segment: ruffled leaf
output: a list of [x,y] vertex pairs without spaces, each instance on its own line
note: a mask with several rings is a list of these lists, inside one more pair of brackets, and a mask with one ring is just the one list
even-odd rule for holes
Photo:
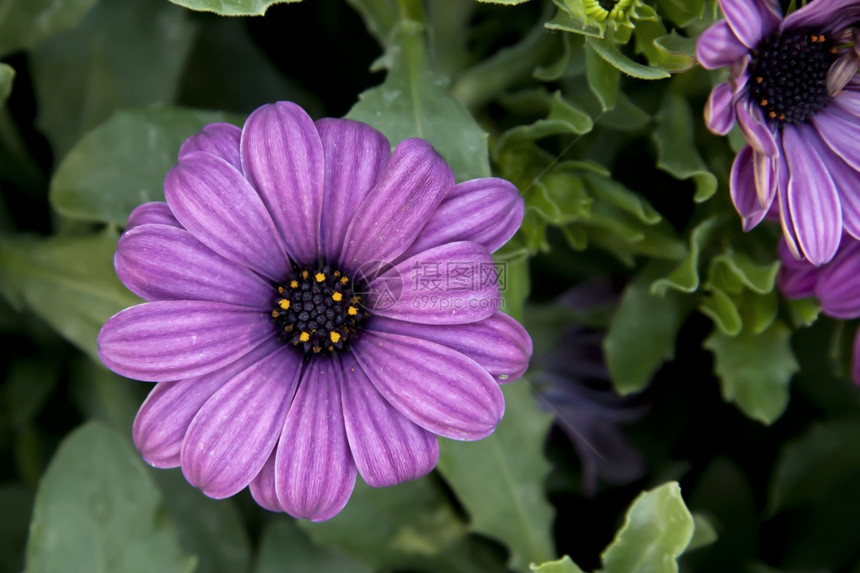
[[647,268],[627,286],[616,311],[611,320],[604,344],[605,357],[616,389],[621,395],[642,390],[648,383],[651,377],[664,362],[674,357],[676,337],[689,309],[682,296],[674,292],[666,292],[662,297],[651,294],[650,284],[661,271],[657,266]]
[[320,573],[371,573],[372,569],[328,545],[317,544],[297,526],[295,521],[287,517],[281,517],[269,522],[262,534],[254,573],[282,573],[288,564],[290,570]]
[[533,573],[585,573],[578,565],[573,562],[569,556],[566,555],[557,561],[545,562],[539,565],[531,564],[530,568]]
[[677,573],[678,569],[677,559],[686,549],[692,540],[695,527],[693,518],[684,502],[677,482],[671,482],[640,494],[628,509],[624,524],[613,541],[602,553],[603,569],[604,573],[627,573],[633,571],[647,571],[655,573]]
[[622,72],[637,79],[650,80],[656,80],[670,77],[669,73],[661,67],[653,66],[646,66],[638,63],[632,60],[620,52],[616,44],[608,39],[594,38],[589,38],[587,42],[588,46],[595,50],[600,57]]
[[714,371],[720,379],[723,400],[734,403],[749,417],[768,425],[778,419],[787,405],[789,397],[788,385],[792,377],[799,369],[790,345],[790,329],[778,320],[762,333],[756,334],[746,329],[734,338],[716,331],[707,338],[702,346],[714,353]]
[[15,70],[10,66],[4,63],[0,63],[0,106],[4,105],[6,100],[11,92],[13,82],[15,75]]
[[664,98],[661,108],[657,115],[658,126],[653,132],[652,137],[658,151],[657,167],[682,180],[692,179],[696,187],[694,200],[698,203],[708,200],[717,190],[717,177],[708,169],[698,152],[694,139],[693,117],[688,101],[680,95],[669,91]]
[[223,16],[262,16],[270,6],[275,4],[297,2],[302,0],[169,0],[173,3],[192,10],[211,12]]

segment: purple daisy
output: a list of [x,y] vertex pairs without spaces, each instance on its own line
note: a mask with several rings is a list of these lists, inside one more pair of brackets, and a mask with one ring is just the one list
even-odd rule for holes
[[860,0],[814,0],[783,19],[777,0],[719,0],[725,19],[712,25],[697,39],[697,60],[707,69],[731,66],[730,79],[713,88],[704,111],[708,129],[722,136],[737,122],[748,143],[735,158],[731,173],[731,196],[747,230],[756,226],[775,205],[788,247],[793,255],[819,265],[830,260],[836,252],[843,230],[860,239],[860,149],[856,142],[860,120],[860,82],[856,75],[860,53],[858,25],[860,18]]
[[261,507],[317,521],[331,518],[344,507],[353,489],[357,471],[370,486],[389,486],[427,474],[439,459],[437,435],[459,440],[478,440],[493,432],[505,409],[500,383],[515,380],[524,373],[533,348],[527,332],[500,310],[499,287],[491,254],[515,233],[523,217],[524,203],[512,183],[490,177],[456,184],[450,168],[426,141],[409,138],[392,149],[384,135],[362,122],[327,118],[315,122],[295,103],[281,102],[254,110],[242,128],[214,123],[183,143],[177,164],[165,178],[166,203],[149,203],[136,208],[116,249],[115,264],[120,280],[146,302],[119,312],[104,325],[97,340],[100,357],[108,367],[125,377],[158,382],[136,416],[132,435],[145,460],[156,467],[181,467],[186,479],[213,499],[231,496],[247,486]]
[[[860,274],[860,242],[845,234],[833,259],[827,264],[817,267],[807,262],[795,259],[784,241],[780,243],[779,254],[782,265],[777,280],[778,285],[785,296],[796,299],[814,296],[818,299],[823,313],[831,317],[842,320],[850,320],[860,318],[860,291],[857,284],[857,278]],[[855,383],[860,384],[860,330],[855,337],[853,358],[852,375]]]

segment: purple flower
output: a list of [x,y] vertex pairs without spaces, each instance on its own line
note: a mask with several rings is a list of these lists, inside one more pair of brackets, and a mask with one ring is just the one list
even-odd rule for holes
[[[860,275],[860,243],[846,233],[843,237],[836,254],[830,262],[819,267],[794,258],[783,240],[779,246],[779,254],[782,265],[777,280],[780,289],[789,298],[805,298],[813,295],[818,299],[823,313],[836,319],[847,320],[860,318],[860,289],[856,278]],[[860,330],[855,337],[852,373],[855,383],[860,384]]]
[[704,111],[709,130],[724,136],[737,122],[748,143],[735,158],[730,178],[731,196],[747,231],[757,225],[774,205],[779,217],[788,248],[796,258],[805,258],[817,266],[830,260],[836,252],[843,230],[860,239],[860,148],[856,142],[860,119],[860,80],[855,76],[860,58],[856,25],[860,19],[860,0],[814,0],[783,19],[777,0],[719,0],[725,19],[709,27],[697,40],[698,61],[707,69],[731,66],[730,80],[713,88]]
[[[605,333],[575,325],[565,330],[560,342],[549,353],[538,360],[539,371],[531,379],[541,387],[541,406],[553,412],[556,424],[568,436],[582,463],[582,487],[584,495],[591,497],[597,492],[598,479],[614,485],[628,484],[643,476],[646,468],[643,456],[625,437],[622,426],[639,421],[647,410],[637,399],[619,396],[611,385],[609,372],[604,360],[602,347]],[[608,280],[596,279],[569,290],[559,300],[560,304],[575,311],[591,309],[608,304],[617,304],[618,292]]]
[[225,498],[247,487],[261,507],[317,521],[331,518],[344,507],[353,489],[357,471],[370,486],[389,486],[427,474],[438,460],[437,435],[459,440],[476,440],[491,434],[504,412],[500,383],[517,379],[525,371],[532,349],[529,336],[517,322],[500,312],[499,288],[490,254],[514,234],[523,218],[523,202],[513,184],[492,177],[455,184],[450,168],[425,140],[408,139],[393,150],[383,134],[361,122],[326,118],[314,123],[298,105],[283,101],[254,110],[243,127],[213,123],[185,142],[165,182],[166,203],[149,203],[136,208],[118,245],[114,263],[121,281],[147,302],[119,312],[103,326],[97,342],[102,361],[121,376],[157,382],[134,421],[133,437],[144,458],[155,467],[181,467],[186,478],[210,497]]

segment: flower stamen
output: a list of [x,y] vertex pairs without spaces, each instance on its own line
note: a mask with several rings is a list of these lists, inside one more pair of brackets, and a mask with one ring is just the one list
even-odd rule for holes
[[349,287],[350,279],[338,270],[332,271],[328,265],[314,273],[305,268],[294,268],[295,278],[285,285],[278,285],[272,316],[283,341],[303,352],[306,356],[320,353],[324,350],[330,353],[341,350],[358,335],[361,323],[368,313],[359,311],[362,298]]

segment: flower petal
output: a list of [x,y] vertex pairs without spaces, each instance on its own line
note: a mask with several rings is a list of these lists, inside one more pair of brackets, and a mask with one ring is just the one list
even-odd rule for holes
[[459,241],[471,241],[483,245],[492,253],[503,245],[516,233],[522,221],[524,212],[524,202],[517,189],[513,184],[505,180],[496,178],[480,178],[455,185],[430,218],[414,243],[401,257],[407,258],[426,250],[448,243]]
[[205,402],[229,380],[267,354],[275,350],[279,343],[273,338],[252,351],[247,355],[212,373],[197,377],[173,382],[161,382],[156,385],[140,408],[135,418],[132,431],[134,443],[146,461],[155,467],[168,468],[179,466],[182,442],[194,417]]
[[238,170],[223,160],[209,154],[195,152],[188,155],[168,173],[165,183],[165,196],[172,212],[183,226],[205,245],[225,258],[237,264],[249,267],[268,278],[276,280],[282,279],[290,268],[281,238],[260,198]]
[[241,163],[239,147],[242,130],[237,126],[226,123],[214,123],[205,126],[201,131],[187,139],[181,147],[178,156],[180,162],[186,156],[194,152],[202,152],[211,154],[226,161],[241,171]]
[[302,108],[290,102],[279,102],[260,107],[249,116],[244,126],[241,143],[242,166],[248,179],[259,192],[287,246],[290,255],[298,264],[309,264],[316,261],[318,254],[319,231],[323,194],[325,159],[320,137],[312,120]]
[[796,260],[804,259],[800,250],[797,236],[791,220],[788,197],[789,171],[787,166],[785,153],[774,159],[779,167],[776,172],[777,176],[777,203],[780,224],[783,232],[783,238],[788,251]]
[[356,468],[349,449],[344,422],[341,392],[343,374],[335,360],[311,360],[302,377],[299,388],[289,412],[277,447],[275,463],[275,486],[278,500],[285,511],[295,517],[319,521],[327,520],[340,512],[348,500],[354,487]]
[[856,143],[857,128],[860,118],[840,110],[839,106],[831,106],[826,110],[812,117],[812,122],[820,136],[831,150],[856,170],[860,170],[860,147]]
[[325,177],[321,227],[321,251],[327,261],[342,260],[341,252],[348,227],[355,215],[358,206],[376,184],[384,171],[391,154],[389,140],[379,131],[366,124],[352,120],[326,118],[319,120],[316,124],[325,154]]
[[209,373],[227,365],[243,356],[274,334],[272,324],[264,313],[232,305],[213,302],[202,304],[198,301],[177,300],[149,302],[128,308],[118,313],[106,322],[99,333],[97,342],[99,357],[106,366],[117,373],[133,379],[158,382],[184,379]]
[[754,170],[754,157],[755,153],[748,144],[737,155],[732,166],[730,178],[730,194],[735,207],[742,219],[744,231],[748,231],[760,223],[767,212],[769,206],[763,208],[759,201]]
[[808,297],[814,294],[816,284],[822,271],[822,267],[817,267],[808,262],[796,259],[789,250],[783,239],[778,246],[781,264],[777,280],[780,289],[786,297],[795,299]]
[[393,261],[412,244],[444,198],[444,193],[454,185],[453,173],[440,155],[434,151],[430,144],[420,139],[407,139],[396,147],[384,173],[376,186],[358,207],[346,235],[341,262],[351,271],[367,261]]
[[249,488],[253,498],[262,507],[270,511],[279,512],[285,512],[277,498],[275,486],[275,452],[273,452],[262,468],[259,473],[250,484]]
[[811,134],[806,143],[815,149],[833,180],[838,192],[842,213],[843,230],[855,238],[860,238],[860,195],[857,191],[860,187],[860,172],[846,163],[832,152],[816,134]]
[[726,135],[731,129],[735,122],[735,107],[733,103],[734,94],[731,86],[727,83],[723,82],[714,87],[709,96],[704,111],[705,122],[709,130],[718,135]]
[[789,171],[788,194],[788,209],[801,251],[812,264],[818,265],[828,262],[834,256],[839,245],[842,232],[842,213],[837,189],[824,163],[815,150],[813,146],[805,142],[815,135],[811,127],[800,125],[793,128],[786,127],[783,131],[783,146]]
[[187,480],[208,496],[219,499],[233,495],[247,486],[258,474],[274,449],[301,372],[302,357],[292,348],[282,346],[230,379],[200,408],[187,431],[181,451],[182,470]]
[[349,353],[344,353],[342,361],[344,375],[342,391],[346,432],[352,454],[359,472],[366,483],[373,487],[386,487],[421,477],[431,471],[437,463],[439,455],[438,441],[436,436],[413,423],[392,406],[381,396],[357,362]]
[[849,237],[845,237],[843,246],[831,262],[823,268],[814,290],[824,313],[835,318],[846,320],[860,318],[860,292],[855,285],[860,269],[860,243]]
[[442,344],[469,357],[490,373],[500,383],[512,382],[520,378],[526,371],[533,351],[532,342],[528,333],[516,320],[501,312],[497,312],[490,317],[475,323],[459,325],[438,325],[418,324],[379,317],[375,317],[367,328],[377,331],[413,337]]
[[753,148],[757,152],[773,157],[779,153],[774,135],[770,127],[764,120],[761,109],[757,104],[747,99],[741,99],[735,106],[737,116],[737,122],[747,141]]
[[187,231],[181,228],[157,224],[145,224],[125,232],[119,240],[114,261],[118,277],[133,292],[148,301],[182,299],[221,302],[262,309],[271,302],[274,293],[271,287],[244,267],[228,261],[199,242]]
[[805,5],[787,16],[783,23],[783,28],[807,28],[820,29],[825,33],[841,29],[849,23],[860,20],[860,8],[856,0],[816,0]]
[[718,0],[729,27],[740,42],[750,49],[754,49],[762,39],[776,31],[781,21],[781,10],[776,0]]
[[135,208],[129,216],[126,231],[130,230],[139,225],[146,224],[159,224],[182,227],[173,215],[166,202],[149,202],[141,205]]
[[777,190],[777,175],[775,171],[778,167],[778,163],[774,158],[761,153],[754,152],[753,157],[753,161],[755,184],[759,203],[766,211],[772,206]]
[[[402,262],[375,278],[370,284],[367,304],[375,315],[414,322],[430,324],[461,324],[474,322],[488,318],[503,304],[499,291],[500,272],[486,248],[474,242],[459,242],[446,244],[423,252]],[[386,298],[399,281],[402,286],[396,301]]]
[[353,347],[353,354],[380,394],[393,406],[416,424],[436,434],[458,440],[475,440],[483,438],[492,433],[504,413],[504,399],[498,384],[480,365],[463,354],[434,342],[410,337],[366,330]]
[[727,22],[723,20],[717,22],[705,30],[698,38],[696,46],[696,58],[705,69],[715,69],[730,66],[749,52],[748,48],[741,43],[730,29]]

